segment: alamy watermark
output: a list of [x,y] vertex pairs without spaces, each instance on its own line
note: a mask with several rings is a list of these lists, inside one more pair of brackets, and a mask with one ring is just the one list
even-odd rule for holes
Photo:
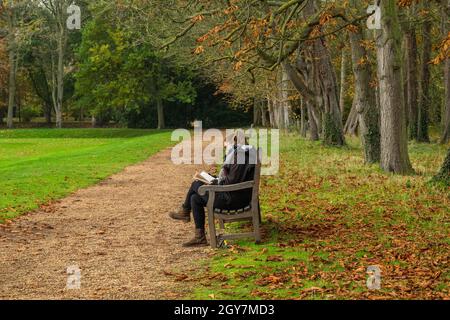
[[81,28],[81,8],[75,4],[71,4],[67,9],[67,14],[69,15],[66,21],[66,23],[67,29],[72,30],[80,30]]
[[72,265],[67,267],[67,278],[66,289],[71,290],[77,290],[81,289],[81,270],[78,265]]
[[[81,8],[73,3],[67,8],[68,19],[67,17],[66,23],[67,29],[72,30],[81,30]],[[373,5],[369,5],[367,9],[367,14],[372,14],[367,20],[367,28],[371,30],[379,30],[382,28],[381,21],[381,8],[377,3]]]
[[[225,157],[234,146],[249,146],[254,151],[259,150],[259,160],[261,164],[261,175],[274,175],[278,173],[279,169],[279,153],[280,135],[278,129],[250,129],[246,130],[236,129],[228,129],[224,130],[214,129],[203,130],[202,122],[197,120],[194,124],[194,136],[192,137],[191,131],[184,129],[178,129],[173,131],[171,140],[181,142],[172,148],[171,159],[175,165],[187,164],[208,165],[214,165],[223,164]],[[237,164],[245,164],[245,157],[237,156]],[[250,157],[250,164],[256,164],[256,157]]]
[[367,26],[369,30],[379,30],[382,28],[381,21],[382,14],[381,13],[381,9],[378,4],[373,4],[375,5],[370,5],[367,9],[368,14],[372,13],[372,15],[368,18],[367,22]]
[[368,277],[366,281],[367,288],[370,290],[380,290],[381,288],[381,270],[379,266],[369,266],[367,269],[366,274],[367,272]]
[[[73,3],[67,8],[68,19],[67,17],[66,23],[67,29],[72,30],[81,30],[81,8]],[[381,21],[381,7],[377,4],[370,5],[367,9],[367,13],[372,15],[368,17],[367,22],[367,28],[371,30],[379,30],[382,28]]]

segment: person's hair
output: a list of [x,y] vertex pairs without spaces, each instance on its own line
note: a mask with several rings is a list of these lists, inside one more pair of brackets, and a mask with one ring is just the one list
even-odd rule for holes
[[239,129],[239,131],[238,129],[234,135],[233,133],[233,140],[235,144],[239,144],[240,141],[242,145],[248,145],[248,138],[245,134],[243,130]]

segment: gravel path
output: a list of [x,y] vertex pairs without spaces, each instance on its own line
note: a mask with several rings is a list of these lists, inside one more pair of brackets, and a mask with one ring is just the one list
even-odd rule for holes
[[[180,275],[196,268],[196,261],[205,257],[210,249],[183,249],[180,244],[192,237],[194,225],[173,221],[167,217],[167,212],[179,206],[191,181],[192,174],[199,168],[194,166],[174,166],[170,160],[170,149],[166,149],[137,165],[131,166],[97,185],[78,191],[72,195],[47,207],[16,219],[11,223],[0,227],[0,299],[171,299],[182,298],[190,289],[186,282],[180,281]],[[76,264],[81,270],[81,288],[77,290],[66,289],[67,267]]]

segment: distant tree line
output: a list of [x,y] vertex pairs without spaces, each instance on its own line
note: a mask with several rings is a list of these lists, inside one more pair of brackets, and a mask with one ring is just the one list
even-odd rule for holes
[[162,54],[150,43],[137,44],[133,42],[135,35],[115,24],[116,18],[111,16],[115,12],[101,3],[88,5],[88,1],[76,1],[82,12],[82,30],[69,30],[66,25],[67,9],[73,1],[57,0],[36,1],[28,0],[2,1],[0,9],[0,122],[10,128],[14,127],[14,118],[23,123],[39,117],[49,126],[64,127],[64,119],[74,121],[91,121],[96,126],[105,126],[112,122],[116,125],[145,128],[187,127],[196,119],[205,119],[205,126],[238,126],[247,125],[251,122],[250,109],[236,111],[225,94],[221,93],[213,82],[187,63],[181,64]]
[[[448,143],[450,138],[450,61],[449,2],[445,0],[361,0],[338,1],[300,0],[270,1],[262,0],[204,1],[164,0],[76,1],[82,12],[82,31],[70,31],[63,25],[70,0],[1,0],[0,23],[0,51],[1,61],[0,118],[6,118],[7,126],[13,127],[12,117],[19,109],[22,117],[44,115],[48,122],[56,118],[56,127],[63,127],[64,115],[79,119],[92,118],[98,126],[112,121],[130,126],[163,128],[169,126],[187,125],[194,119],[202,118],[212,126],[247,124],[297,131],[303,136],[336,147],[346,145],[346,135],[358,135],[363,145],[365,163],[378,163],[384,171],[401,174],[412,174],[413,170],[408,151],[408,140],[423,143],[432,142],[431,128],[439,130],[439,143]],[[368,19],[374,22],[371,29],[367,24]]]

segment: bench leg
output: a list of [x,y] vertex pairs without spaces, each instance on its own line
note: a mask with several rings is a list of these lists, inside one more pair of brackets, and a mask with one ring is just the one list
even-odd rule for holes
[[214,219],[214,213],[211,213],[208,209],[208,219],[210,238],[210,246],[213,248],[217,248],[217,239],[215,226]]
[[260,217],[259,210],[255,211],[257,212],[253,212],[253,226],[255,238],[255,241],[258,245],[261,241],[260,224]]
[[224,221],[225,220],[219,219],[219,223],[221,230],[225,230],[225,226]]
[[260,203],[258,199],[258,209],[259,223],[262,224],[262,218],[261,214]]

